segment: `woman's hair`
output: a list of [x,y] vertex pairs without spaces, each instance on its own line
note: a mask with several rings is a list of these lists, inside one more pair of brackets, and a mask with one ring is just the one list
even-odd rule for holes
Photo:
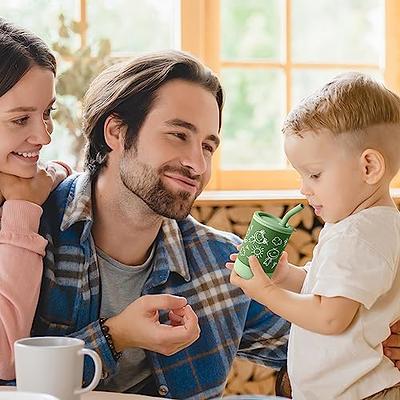
[[7,21],[3,18],[0,18],[0,97],[9,91],[22,77],[26,73],[34,66],[38,66],[51,71],[56,75],[56,62],[55,58],[48,47],[45,42],[34,34]]
[[138,133],[156,98],[159,89],[168,82],[175,79],[180,79],[199,85],[208,91],[215,97],[219,110],[219,129],[221,125],[221,113],[223,105],[223,92],[217,76],[197,59],[186,53],[178,51],[164,51],[156,53],[151,53],[124,63],[111,66],[100,74],[91,84],[85,96],[83,118],[83,133],[88,140],[86,148],[86,156],[85,165],[92,175],[96,175],[107,163],[108,154],[111,150],[104,139],[104,124],[108,116],[115,115],[122,123],[128,127],[124,145],[126,151],[136,142]]

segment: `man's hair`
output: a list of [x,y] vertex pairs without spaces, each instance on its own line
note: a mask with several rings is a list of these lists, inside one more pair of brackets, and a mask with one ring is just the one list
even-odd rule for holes
[[56,74],[56,62],[55,58],[44,41],[34,34],[27,30],[19,27],[9,22],[3,18],[0,18],[0,97],[6,93],[34,66],[38,66],[42,68],[47,69]]
[[162,51],[164,52],[151,53],[124,63],[119,63],[108,68],[99,75],[91,84],[85,96],[83,114],[83,133],[88,141],[86,146],[85,165],[92,175],[96,175],[107,162],[108,154],[111,150],[104,139],[104,123],[109,116],[113,115],[127,127],[124,145],[125,150],[129,150],[136,142],[138,133],[156,98],[158,90],[169,81],[176,79],[183,80],[197,84],[212,93],[216,100],[219,110],[219,130],[221,126],[221,115],[223,104],[223,92],[219,81],[215,74],[195,58],[188,54],[178,51]]
[[323,132],[329,132],[335,136],[346,135],[352,145],[358,148],[367,148],[371,146],[382,152],[388,162],[397,172],[400,162],[400,97],[369,76],[358,72],[352,72],[339,75],[310,96],[302,100],[288,115],[283,125],[282,132],[287,135],[295,135],[302,136],[309,131],[319,135]]

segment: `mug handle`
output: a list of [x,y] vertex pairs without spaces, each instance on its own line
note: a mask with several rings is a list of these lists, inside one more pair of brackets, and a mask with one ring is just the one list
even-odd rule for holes
[[74,392],[75,395],[79,395],[88,392],[92,390],[96,387],[100,380],[102,371],[102,365],[101,360],[98,354],[94,351],[89,349],[83,348],[83,349],[79,351],[79,354],[87,355],[87,356],[91,357],[95,365],[95,371],[93,379],[87,387],[79,389]]

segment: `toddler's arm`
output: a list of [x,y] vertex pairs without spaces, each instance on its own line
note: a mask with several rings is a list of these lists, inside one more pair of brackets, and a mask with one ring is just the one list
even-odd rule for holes
[[353,300],[342,297],[326,297],[315,295],[309,295],[294,293],[275,285],[273,281],[265,274],[261,266],[255,257],[250,257],[249,259],[254,277],[248,281],[241,278],[232,270],[231,279],[232,283],[242,288],[245,294],[269,308],[273,312],[279,315],[290,322],[295,324],[307,330],[322,334],[339,334],[346,330],[352,321],[359,307],[359,303]]
[[[300,293],[306,276],[306,271],[304,267],[299,267],[292,264],[288,263],[288,257],[287,252],[284,251],[277,266],[276,267],[272,277],[272,282],[279,287],[296,293]],[[237,258],[238,254],[236,252],[235,254],[231,254],[230,258],[231,262],[226,263],[227,268],[233,270],[234,263]],[[237,247],[240,249],[240,246]]]

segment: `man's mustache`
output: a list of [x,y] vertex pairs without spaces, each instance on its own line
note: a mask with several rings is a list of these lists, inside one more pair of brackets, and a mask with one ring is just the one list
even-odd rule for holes
[[182,167],[175,167],[166,165],[166,166],[161,167],[159,171],[161,173],[169,172],[179,174],[183,176],[198,182],[200,182],[201,178],[201,175],[193,175],[190,171],[190,169]]

